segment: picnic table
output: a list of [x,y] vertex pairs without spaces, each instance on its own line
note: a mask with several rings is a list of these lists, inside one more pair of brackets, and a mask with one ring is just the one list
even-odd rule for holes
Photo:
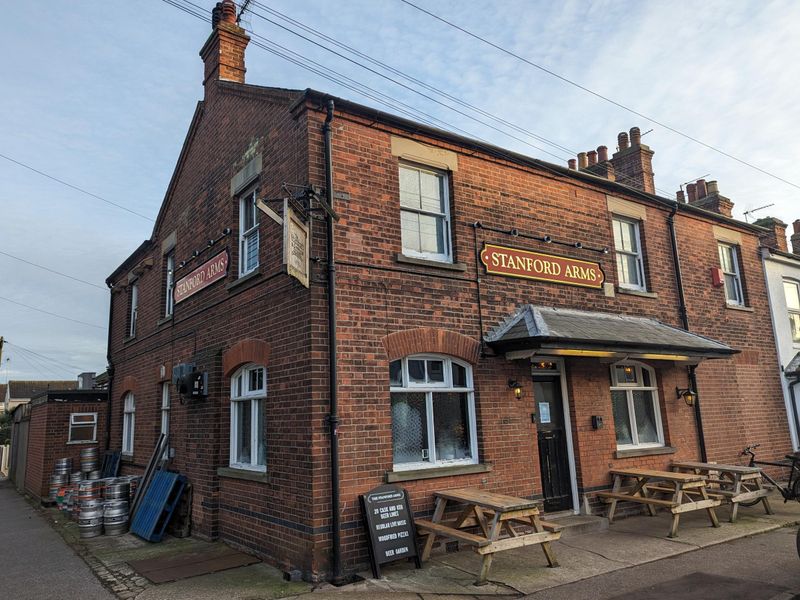
[[773,514],[768,498],[770,490],[763,485],[763,476],[760,468],[756,467],[685,461],[676,461],[671,464],[674,471],[681,472],[688,472],[703,475],[712,487],[708,488],[715,494],[721,495],[731,503],[730,523],[735,523],[740,502],[747,502],[760,499],[767,514]]
[[[613,522],[617,502],[624,501],[646,504],[650,516],[655,516],[657,507],[667,508],[672,514],[672,523],[668,537],[676,538],[681,514],[692,511],[705,509],[713,526],[720,527],[714,509],[722,503],[721,497],[712,497],[708,492],[705,476],[691,473],[681,473],[638,468],[610,470],[614,478],[611,492],[599,492],[598,496],[610,504],[608,516],[609,523]],[[623,489],[623,483],[633,479],[633,485]]]
[[[540,544],[550,567],[557,567],[558,563],[550,543],[560,538],[563,527],[541,520],[537,503],[531,500],[493,493],[473,488],[464,488],[434,492],[437,501],[431,521],[417,519],[415,523],[420,533],[426,536],[421,557],[423,561],[428,560],[433,544],[438,536],[469,544],[477,554],[482,555],[482,566],[475,585],[486,584],[494,553],[501,551],[536,544]],[[464,506],[455,518],[445,521],[445,512],[449,502]],[[478,528],[481,533],[469,533],[466,528]],[[520,526],[524,527],[529,531],[523,531]],[[500,537],[505,532],[506,537]]]

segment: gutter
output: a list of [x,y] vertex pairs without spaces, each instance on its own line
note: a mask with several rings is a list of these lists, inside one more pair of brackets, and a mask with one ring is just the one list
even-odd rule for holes
[[108,395],[106,409],[105,451],[110,450],[111,432],[111,417],[113,401],[112,391],[114,367],[111,358],[111,349],[113,317],[113,301],[112,284],[107,282],[109,289],[109,320],[107,344],[107,363],[108,385]]
[[[338,435],[339,418],[338,413],[337,348],[336,325],[336,277],[335,268],[334,219],[331,214],[327,214],[327,268],[328,302],[329,362],[329,377],[330,411],[327,419],[330,431],[331,484],[332,557],[333,577],[333,585],[341,585],[345,583],[342,572],[341,555],[341,512]],[[329,206],[333,206],[334,195],[333,190],[333,171],[331,137],[331,125],[334,115],[334,100],[327,99],[327,114],[322,128],[324,140],[326,193]]]
[[[689,332],[689,322],[684,289],[674,218],[679,206],[677,202],[667,218],[667,223],[670,235],[672,253],[679,299],[679,313],[684,329]],[[688,369],[690,387],[695,393],[694,411],[698,434],[698,440],[700,448],[701,462],[708,462],[707,450],[702,420],[700,396],[698,389],[696,373],[696,365],[690,365]]]

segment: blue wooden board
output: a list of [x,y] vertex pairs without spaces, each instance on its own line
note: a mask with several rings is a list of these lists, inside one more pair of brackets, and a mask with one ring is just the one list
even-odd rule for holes
[[179,474],[160,470],[155,473],[132,521],[130,530],[143,539],[153,542],[161,541],[167,525],[186,485],[187,478]]

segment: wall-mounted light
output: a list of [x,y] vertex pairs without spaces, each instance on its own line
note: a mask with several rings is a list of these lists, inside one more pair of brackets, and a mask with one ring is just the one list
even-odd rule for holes
[[693,406],[696,398],[696,394],[691,388],[687,388],[683,389],[676,386],[676,395],[678,399],[682,398],[688,406]]
[[546,243],[552,243],[552,239],[551,236],[547,235],[543,236],[543,241]]
[[578,249],[582,249],[583,248],[583,244],[580,242],[575,242],[574,245],[574,247]]
[[508,379],[508,385],[509,389],[513,390],[514,395],[517,400],[521,399],[522,393],[522,386],[517,380],[513,379]]

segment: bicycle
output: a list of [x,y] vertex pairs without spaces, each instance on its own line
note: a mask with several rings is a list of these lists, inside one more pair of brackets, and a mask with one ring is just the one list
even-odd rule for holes
[[[790,468],[790,473],[788,483],[784,487],[762,470],[763,477],[779,490],[786,503],[789,500],[796,500],[800,501],[800,455],[796,454],[788,454],[784,457],[791,462],[776,462],[756,460],[755,454],[754,450],[760,446],[760,444],[755,444],[747,446],[741,453],[740,456],[750,455],[750,460],[748,466],[752,467],[761,465],[774,466],[785,468]],[[753,500],[739,502],[743,506],[751,507],[761,502],[760,497]]]

